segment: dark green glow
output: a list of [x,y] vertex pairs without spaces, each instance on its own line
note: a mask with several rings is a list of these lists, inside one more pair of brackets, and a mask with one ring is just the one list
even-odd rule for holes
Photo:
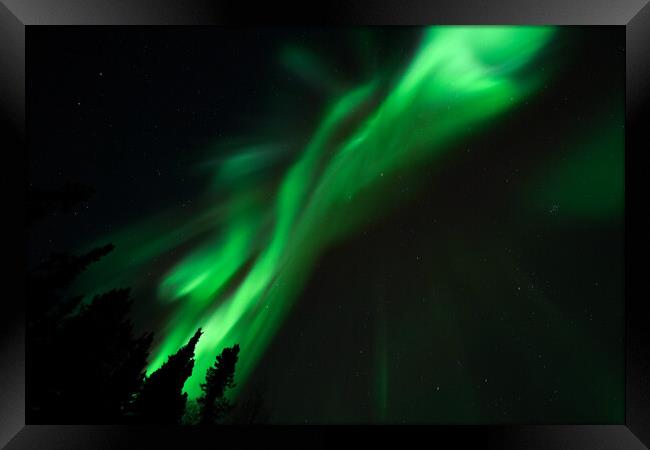
[[321,91],[330,92],[336,92],[341,90],[342,86],[335,78],[330,71],[329,67],[315,55],[303,48],[294,46],[286,46],[280,53],[280,61],[288,71],[297,75],[300,79]]
[[[127,248],[127,254],[117,252],[123,265],[114,262],[98,284],[124,280],[131,268],[147,263],[181,245],[192,242],[192,250],[180,256],[158,284],[159,302],[176,304],[177,310],[160,332],[162,337],[148,371],[155,370],[202,326],[204,334],[197,346],[195,371],[185,386],[191,397],[199,395],[199,383],[217,353],[225,347],[240,343],[241,357],[237,372],[239,386],[245,381],[281,323],[310,272],[311,265],[326,246],[352,232],[363,219],[387,210],[385,191],[388,181],[423,163],[431,163],[454,142],[471,134],[473,129],[500,115],[530,95],[542,80],[539,75],[523,75],[520,70],[534,58],[553,34],[553,27],[435,27],[425,30],[419,49],[404,68],[400,79],[383,98],[378,98],[378,78],[356,87],[332,102],[301,155],[287,171],[271,202],[264,187],[254,186],[254,172],[273,156],[266,148],[247,148],[216,168],[216,186],[229,186],[226,199],[182,222],[172,214],[161,216],[109,238],[120,248]],[[291,48],[280,55],[285,64],[315,84],[339,87],[320,69],[311,55]],[[387,408],[388,376],[385,342],[379,358],[378,403],[383,416]]]
[[386,323],[383,309],[380,309],[379,312],[376,348],[377,352],[376,361],[376,391],[378,418],[380,422],[385,421],[387,417],[389,380],[388,379],[389,374],[388,369],[388,358],[386,344]]
[[590,138],[576,144],[570,150],[565,158],[556,162],[537,177],[531,185],[527,200],[544,212],[561,215],[566,218],[601,220],[621,217],[624,204],[624,132],[622,116],[617,119],[597,127]]

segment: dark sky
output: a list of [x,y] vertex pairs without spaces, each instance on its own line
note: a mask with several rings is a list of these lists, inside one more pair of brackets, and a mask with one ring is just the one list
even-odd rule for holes
[[[97,192],[81,219],[70,219],[78,231],[71,231],[66,217],[65,225],[47,224],[61,229],[52,248],[62,250],[78,243],[79,236],[103,234],[110,229],[166,207],[192,200],[206,182],[192,167],[204,159],[207,151],[214,157],[216,141],[263,131],[268,135],[275,133],[274,108],[279,104],[283,111],[282,119],[293,123],[293,136],[282,135],[283,140],[303,138],[322,109],[324,99],[308,91],[292,97],[284,94],[295,89],[296,77],[278,67],[275,56],[276,48],[288,43],[320,48],[342,78],[355,76],[355,66],[359,65],[351,44],[355,30],[299,29],[281,29],[186,27],[171,29],[164,27],[41,27],[29,31],[29,123],[32,130],[29,153],[31,181],[36,187],[57,188],[67,181],[78,181],[95,188]],[[376,54],[389,53],[394,46],[400,53],[414,45],[418,29],[398,28],[387,36],[386,30],[375,33],[374,39],[387,42],[377,47]]]
[[[398,423],[521,422],[624,423],[622,215],[606,220],[579,221],[563,218],[563,205],[537,216],[520,204],[521,192],[539,168],[565,158],[574,142],[595,134],[600,124],[618,116],[624,92],[624,31],[614,27],[572,27],[561,30],[551,51],[535,70],[557,64],[561,69],[533,99],[456,150],[463,156],[445,159],[442,170],[421,169],[421,187],[388,214],[368,222],[360,231],[326,252],[318,261],[302,293],[243,391],[262,389],[273,420],[281,422],[370,422],[381,420]],[[181,209],[195,200],[208,182],[208,175],[196,169],[221,139],[262,134],[286,139],[289,149],[272,172],[279,175],[288,167],[326,103],[325,96],[299,88],[299,80],[276,67],[276,48],[288,42],[317,49],[343,82],[352,85],[367,69],[355,55],[356,34],[366,33],[374,38],[375,58],[388,63],[410,54],[416,42],[417,28],[369,30],[322,29],[110,28],[44,28],[28,29],[28,112],[31,182],[35,188],[55,188],[70,180],[94,187],[96,195],[72,213],[48,218],[32,231],[29,255],[34,259],[53,251],[76,249],[164,209]],[[384,410],[377,404],[377,354],[387,354],[388,385]]]

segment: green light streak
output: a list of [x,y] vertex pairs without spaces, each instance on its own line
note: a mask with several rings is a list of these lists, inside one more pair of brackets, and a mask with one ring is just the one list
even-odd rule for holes
[[[134,259],[131,267],[192,241],[195,249],[174,264],[159,283],[160,302],[175,302],[178,308],[161,332],[162,337],[148,371],[155,370],[202,326],[204,334],[197,345],[195,371],[184,387],[192,398],[200,394],[199,385],[216,354],[228,345],[240,344],[241,356],[237,371],[238,386],[242,386],[282,321],[309,274],[312,264],[324,247],[352,232],[363,219],[387,211],[389,181],[420,164],[429,163],[456,142],[526,98],[542,81],[539,75],[524,74],[519,70],[531,62],[552,36],[553,27],[435,27],[425,30],[420,47],[388,94],[379,95],[380,76],[351,90],[332,103],[303,152],[284,177],[271,203],[254,190],[231,190],[229,199],[175,228],[176,220],[151,222],[111,239]],[[225,162],[215,175],[220,183],[243,187],[236,181],[263,164],[268,155],[248,151]],[[280,56],[295,70],[303,70],[305,78],[317,84],[333,84],[325,75],[320,78],[310,55],[291,50]],[[107,275],[120,280],[119,268]],[[387,390],[387,373],[380,381]],[[207,233],[211,238],[193,242]]]

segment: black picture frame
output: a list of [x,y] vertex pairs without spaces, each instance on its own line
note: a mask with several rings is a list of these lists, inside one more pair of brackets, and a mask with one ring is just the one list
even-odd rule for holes
[[[306,2],[302,4],[286,4],[239,1],[176,0],[0,0],[0,108],[2,119],[1,147],[7,155],[3,177],[7,182],[5,208],[7,216],[21,218],[13,221],[15,236],[24,236],[22,220],[24,176],[26,171],[25,145],[28,134],[25,103],[25,70],[26,32],[31,27],[50,25],[233,25],[271,24],[358,25],[494,24],[611,25],[626,27],[626,147],[625,151],[626,391],[625,425],[594,424],[501,426],[353,427],[293,427],[221,428],[218,435],[243,441],[256,440],[268,447],[275,437],[285,443],[315,445],[351,431],[381,440],[384,435],[401,435],[431,443],[454,442],[454,447],[491,448],[635,449],[650,446],[650,332],[646,322],[650,316],[646,296],[636,294],[629,288],[634,266],[631,257],[636,249],[630,242],[630,200],[641,196],[634,193],[631,182],[648,178],[635,174],[644,167],[638,162],[648,148],[650,134],[647,120],[650,94],[650,6],[647,0],[544,0],[504,0],[388,1]],[[8,449],[26,449],[181,448],[197,448],[213,439],[214,430],[196,427],[60,426],[25,425],[24,307],[21,292],[23,287],[18,285],[14,300],[2,302],[0,335],[0,445]],[[14,280],[22,280],[24,246],[17,239],[11,239],[16,244]]]

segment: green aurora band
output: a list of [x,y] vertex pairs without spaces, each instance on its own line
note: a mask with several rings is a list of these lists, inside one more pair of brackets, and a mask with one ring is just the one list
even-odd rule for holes
[[[108,238],[119,248],[111,258],[111,268],[95,286],[132,281],[134,271],[181,246],[180,257],[158,283],[158,302],[174,311],[158,331],[159,341],[147,372],[155,370],[202,326],[204,333],[196,348],[196,368],[184,387],[191,398],[200,394],[199,384],[221,348],[239,343],[242,351],[236,375],[240,386],[244,383],[290,309],[321,251],[352,232],[370,218],[386,212],[391,203],[390,184],[398,176],[412,176],[419,165],[430,163],[459,141],[529,97],[543,83],[545,74],[526,70],[553,36],[554,27],[488,26],[442,27],[425,28],[420,46],[389,91],[382,90],[380,76],[342,94],[330,105],[302,153],[285,174],[278,188],[269,196],[268,186],[252,181],[249,175],[273,157],[273,146],[246,148],[217,167],[214,185],[227,187],[222,200],[178,226],[171,211]],[[295,70],[303,67],[305,78],[320,76],[311,58],[299,52],[284,53],[284,57]],[[382,396],[382,412],[386,407],[387,378],[385,356],[378,359],[383,371],[377,387]],[[325,74],[321,84],[332,85]]]

